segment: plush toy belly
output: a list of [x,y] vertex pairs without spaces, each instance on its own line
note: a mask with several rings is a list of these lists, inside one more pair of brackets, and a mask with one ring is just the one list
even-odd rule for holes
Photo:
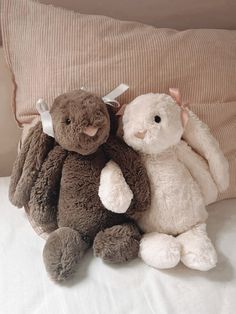
[[182,233],[198,223],[204,222],[207,218],[207,214],[201,192],[197,183],[193,178],[185,165],[178,160],[174,151],[170,150],[169,151],[156,156],[146,155],[143,156],[143,160],[146,166],[151,185],[152,200],[150,208],[143,215],[138,222],[144,232],[157,232],[175,235]]
[[70,227],[93,238],[101,228],[104,228],[108,225],[112,225],[116,215],[113,213],[107,211],[103,206],[99,198],[98,193],[99,180],[101,171],[105,164],[105,158],[102,152],[98,151],[92,156],[81,156],[76,153],[69,153],[68,157],[65,162],[62,173],[58,212],[58,227]]

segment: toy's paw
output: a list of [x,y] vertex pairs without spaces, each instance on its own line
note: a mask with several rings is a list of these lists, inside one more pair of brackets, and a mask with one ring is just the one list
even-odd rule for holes
[[188,267],[192,269],[203,271],[207,271],[215,267],[217,262],[217,255],[214,247],[211,241],[208,237],[206,231],[205,224],[201,224],[186,232],[177,237],[177,239],[182,246],[181,257],[181,261]]
[[129,207],[132,199],[133,198],[133,194],[131,190],[126,182],[120,169],[118,165],[114,161],[109,161],[103,169],[101,173],[100,179],[100,183],[98,195],[99,195],[101,201],[105,208],[113,212],[120,213],[125,213]]
[[114,263],[119,263],[127,261],[138,257],[139,248],[139,244],[141,237],[140,233],[138,229],[133,223],[129,223],[121,225],[117,225],[99,232],[96,236],[94,242],[93,247],[95,256],[102,258],[104,261]]
[[152,232],[154,233],[145,234],[142,239],[140,243],[140,249],[139,254],[143,261],[150,266],[159,269],[166,269],[175,267],[179,263],[180,259],[180,245],[173,236]]
[[88,243],[83,240],[80,234],[76,231],[72,229],[67,227],[63,227],[58,229],[51,233],[45,245],[43,252],[43,257],[46,269],[49,275],[53,280],[58,281],[62,281],[72,276],[72,274],[76,271],[76,267],[79,260],[83,255],[85,251],[88,247]]

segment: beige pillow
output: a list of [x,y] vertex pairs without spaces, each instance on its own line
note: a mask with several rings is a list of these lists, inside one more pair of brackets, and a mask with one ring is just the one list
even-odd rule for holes
[[11,108],[11,104],[13,89],[10,72],[6,64],[3,52],[3,48],[0,46],[0,176],[9,176],[11,172],[12,166],[17,154],[17,149],[18,143],[20,136],[20,131],[16,124]]
[[63,92],[85,86],[91,91],[103,95],[122,82],[130,85],[130,90],[120,98],[120,102],[127,102],[140,94],[148,92],[168,92],[168,87],[178,87],[182,92],[184,99],[190,103],[191,109],[199,115],[201,119],[207,123],[218,140],[230,163],[231,177],[231,185],[227,192],[221,195],[221,198],[236,197],[236,31],[218,30],[189,30],[180,32],[168,29],[159,29],[134,22],[125,22],[102,16],[85,15],[46,5],[27,0],[2,0],[2,23],[3,39],[7,60],[13,73],[15,85],[15,93],[14,106],[18,123],[28,125],[37,115],[35,107],[35,101],[42,96],[50,105],[55,97]]

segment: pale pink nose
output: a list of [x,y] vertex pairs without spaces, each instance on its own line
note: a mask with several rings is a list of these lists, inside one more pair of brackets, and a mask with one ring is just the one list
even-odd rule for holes
[[91,126],[87,126],[89,127],[85,127],[83,130],[83,133],[91,137],[95,136],[96,135],[98,131],[98,127]]
[[147,130],[144,131],[135,133],[135,137],[139,138],[140,139],[144,139],[145,136],[147,132]]

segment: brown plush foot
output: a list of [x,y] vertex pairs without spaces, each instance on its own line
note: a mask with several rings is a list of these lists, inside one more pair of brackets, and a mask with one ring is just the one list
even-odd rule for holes
[[141,235],[137,227],[132,223],[127,223],[122,225],[117,225],[99,232],[95,238],[93,246],[95,256],[100,257],[106,262],[119,263],[127,261],[135,258],[138,256],[140,239],[141,239]]
[[78,232],[72,229],[67,227],[63,227],[58,229],[51,233],[45,245],[43,252],[43,257],[46,269],[49,275],[53,280],[58,281],[62,281],[70,277],[76,271],[76,267],[79,261],[82,257],[89,246],[89,244],[84,241],[81,236]]

